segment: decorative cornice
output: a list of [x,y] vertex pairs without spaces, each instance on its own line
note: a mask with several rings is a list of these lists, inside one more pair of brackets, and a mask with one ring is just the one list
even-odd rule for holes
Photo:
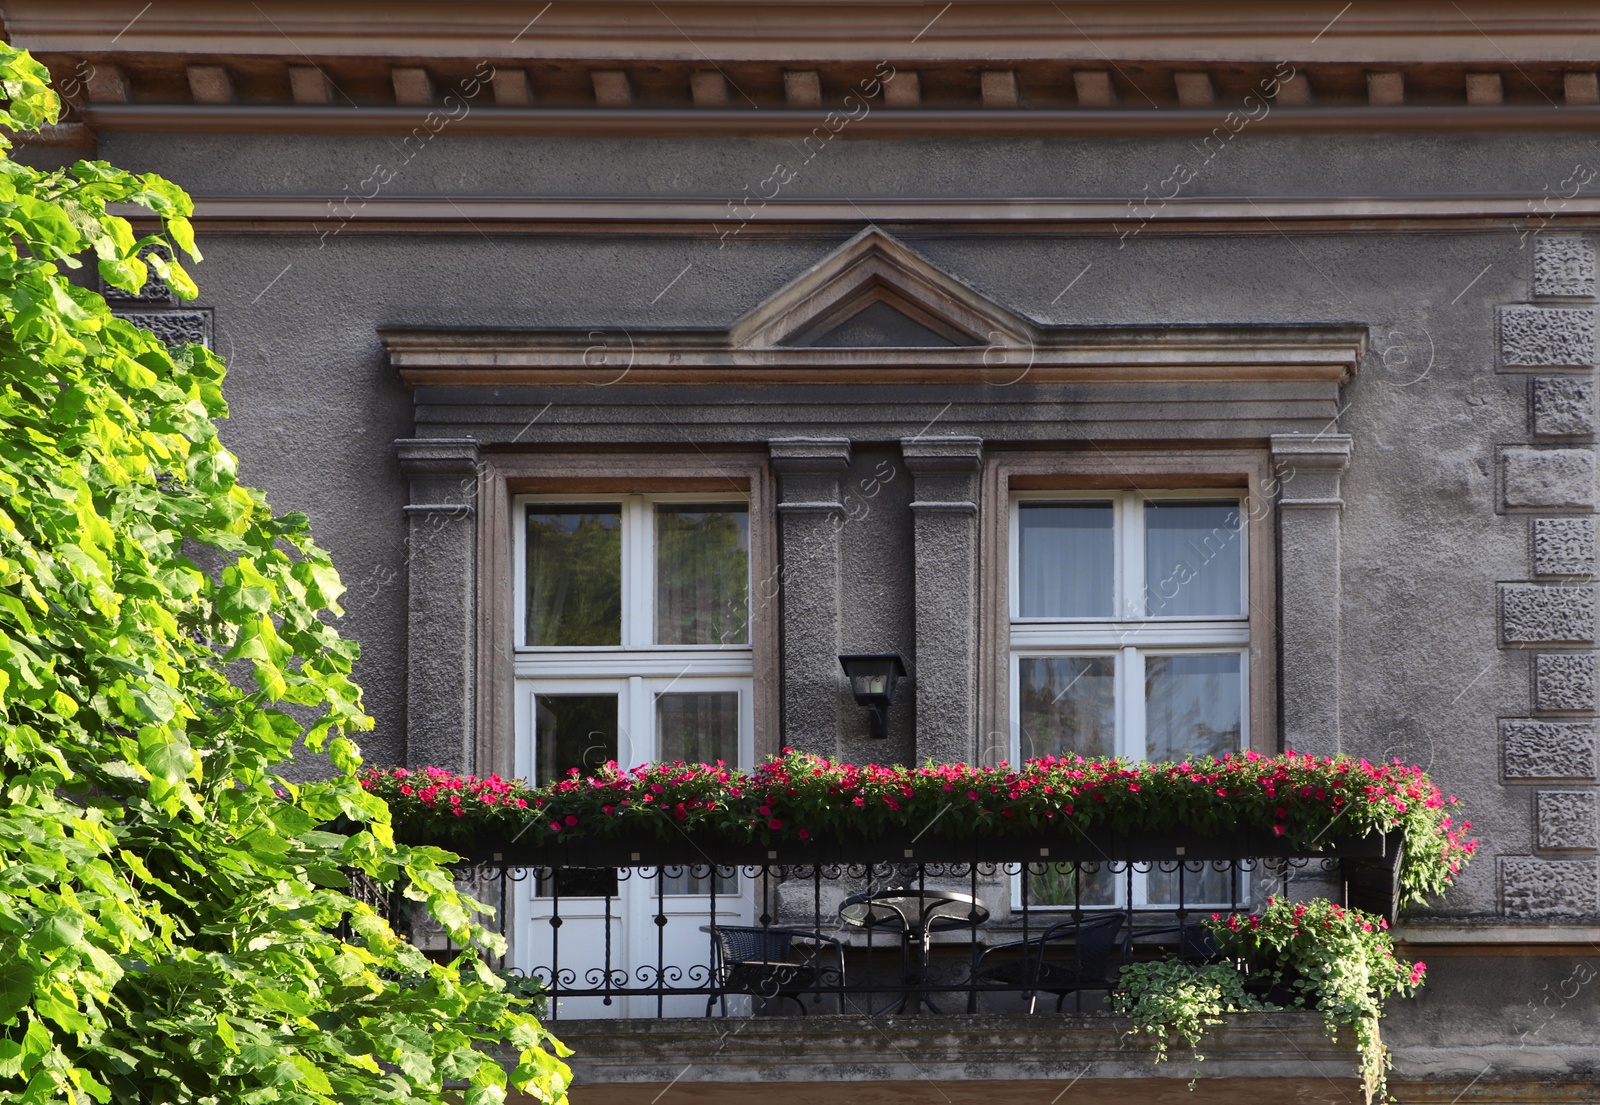
[[[875,226],[869,226],[723,329],[379,331],[392,363],[410,384],[469,383],[609,384],[694,383],[964,383],[1180,381],[1342,381],[1354,373],[1366,348],[1367,330],[1362,326],[1314,325],[1224,326],[1174,324],[1156,327],[1058,326],[1027,320],[951,276]],[[973,341],[945,346],[808,344],[869,304],[888,304],[934,329],[970,335]]]
[[151,103],[80,104],[78,114],[95,131],[345,134],[421,134],[607,137],[738,136],[802,136],[833,131],[841,138],[988,137],[1187,137],[1200,141],[1220,131],[1261,133],[1448,132],[1509,132],[1538,131],[1591,132],[1600,126],[1600,106],[1543,102],[1503,106],[1432,105],[1379,107],[1364,105],[1280,108],[1245,125],[1237,122],[1245,106],[1222,103],[1213,109],[1077,108],[962,109],[875,109],[845,126],[829,126],[829,109],[743,108],[705,109],[580,107],[564,108],[477,106],[441,125],[445,116],[426,107]]
[[1253,327],[1170,326],[1146,328],[1040,327],[1031,346],[982,347],[926,348],[734,348],[723,331],[614,331],[618,350],[626,338],[628,362],[595,362],[596,331],[380,331],[392,363],[409,384],[605,384],[627,379],[631,383],[1010,383],[1166,381],[1344,381],[1354,373],[1365,348],[1366,330],[1360,327]]
[[1597,26],[1583,5],[1534,0],[1510,6],[1490,0],[1393,0],[1350,10],[1278,3],[1084,2],[972,2],[948,7],[892,0],[858,3],[765,2],[755,14],[748,5],[717,2],[589,0],[547,8],[482,0],[460,0],[445,6],[423,0],[276,0],[265,5],[165,0],[130,20],[128,4],[117,0],[8,0],[4,8],[9,42],[41,52],[162,54],[395,58],[476,57],[534,60],[586,57],[596,60],[822,62],[886,57],[908,61],[959,59],[981,64],[1000,57],[1055,58],[1107,63],[1105,59],[1368,62],[1450,61],[1505,65],[1533,61],[1594,59]]
[[[1528,196],[1475,195],[1331,197],[1177,197],[1164,201],[1079,197],[943,197],[779,198],[755,208],[742,221],[732,215],[726,197],[678,196],[587,198],[390,197],[216,196],[196,198],[195,221],[208,229],[236,233],[343,235],[367,232],[476,233],[479,227],[501,233],[584,234],[609,231],[637,234],[719,237],[736,227],[740,238],[859,228],[863,220],[895,226],[937,224],[943,231],[1036,234],[1053,229],[1114,234],[1136,230],[1140,237],[1203,226],[1207,231],[1276,232],[1279,226],[1388,233],[1398,230],[1539,229],[1600,224],[1600,196],[1578,194],[1542,215],[1530,215]],[[150,213],[130,205],[113,205],[116,213],[136,220]]]

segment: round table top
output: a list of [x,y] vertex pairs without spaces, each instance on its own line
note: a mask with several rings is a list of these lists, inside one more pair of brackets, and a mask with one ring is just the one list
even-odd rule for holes
[[840,918],[845,923],[857,928],[890,928],[903,931],[935,932],[980,925],[989,919],[990,912],[981,899],[955,891],[895,887],[853,896],[840,905]]

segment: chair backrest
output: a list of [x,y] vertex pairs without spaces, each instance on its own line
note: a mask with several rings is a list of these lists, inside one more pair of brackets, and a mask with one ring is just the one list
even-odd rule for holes
[[783,962],[788,960],[793,936],[787,931],[738,926],[714,926],[713,932],[725,963],[764,962]]
[[1186,962],[1205,962],[1215,959],[1218,953],[1212,932],[1202,924],[1183,924],[1180,934],[1179,958]]
[[1120,943],[1118,939],[1126,923],[1125,915],[1118,913],[1058,923],[1046,931],[1041,944],[1041,955],[1045,955],[1045,947],[1050,941],[1069,940],[1073,941],[1074,965],[1080,977],[1109,978],[1111,955]]

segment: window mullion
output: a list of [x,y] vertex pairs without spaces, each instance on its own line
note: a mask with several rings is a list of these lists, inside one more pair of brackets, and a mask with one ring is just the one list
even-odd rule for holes
[[652,614],[653,606],[654,574],[652,570],[654,536],[650,505],[642,496],[629,496],[624,501],[624,522],[623,593],[624,615],[623,638],[624,647],[634,649],[648,647],[653,641],[654,631]]
[[1119,564],[1119,610],[1123,619],[1141,621],[1148,616],[1145,581],[1144,514],[1138,492],[1128,491],[1119,496],[1119,523],[1117,527],[1120,553]]
[[1122,650],[1121,666],[1125,674],[1123,688],[1124,710],[1122,731],[1124,735],[1120,749],[1121,754],[1135,760],[1144,760],[1146,748],[1145,667],[1143,652],[1139,648],[1127,647]]
[[621,739],[619,743],[619,759],[626,759],[620,766],[629,767],[658,758],[657,754],[653,704],[654,696],[643,677],[631,676],[626,681],[620,706]]

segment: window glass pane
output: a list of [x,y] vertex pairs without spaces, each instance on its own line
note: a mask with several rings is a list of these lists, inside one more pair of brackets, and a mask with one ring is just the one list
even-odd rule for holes
[[[535,696],[536,783],[541,785],[563,777],[572,766],[587,774],[618,756],[618,700],[615,694],[581,695],[540,695]],[[536,892],[538,896],[587,897],[615,896],[618,888],[614,869],[562,869],[553,878],[539,877]]]
[[655,585],[655,641],[665,645],[748,644],[749,540],[748,506],[740,504],[658,504],[655,508],[656,546]]
[[1145,656],[1146,731],[1146,759],[1155,762],[1177,761],[1192,756],[1217,755],[1240,751],[1242,736],[1242,686],[1240,653]]
[[663,761],[713,764],[720,761],[733,766],[738,764],[739,697],[737,692],[714,692],[710,693],[663,693],[656,696],[656,727],[658,758]]
[[1023,617],[1111,617],[1114,609],[1114,572],[1113,504],[1107,502],[1036,503],[1018,503],[1019,557],[1019,614]]
[[1195,870],[1197,863],[1185,863],[1181,872],[1182,885],[1180,889],[1180,873],[1175,863],[1155,863],[1146,878],[1145,889],[1146,904],[1194,907],[1198,905],[1241,904],[1244,886],[1242,874],[1236,888],[1235,873],[1227,864],[1204,863],[1202,870]]
[[[687,866],[665,866],[660,868],[661,892],[667,895],[686,895],[709,896],[712,891],[712,869],[710,864]],[[715,893],[720,898],[726,895],[737,895],[739,890],[738,868],[731,866],[717,866],[715,876]],[[724,907],[720,902],[718,906],[719,913]]]
[[549,506],[534,503],[528,507],[526,523],[527,580],[526,644],[537,646],[600,646],[621,644],[621,506],[616,504]]
[[1021,753],[1025,759],[1073,753],[1087,758],[1115,755],[1115,660],[1110,657],[1027,657],[1019,659],[1019,720]]
[[570,768],[577,767],[583,774],[591,773],[618,755],[618,697],[614,694],[541,694],[536,696],[536,784],[543,785],[565,776]]
[[[711,692],[707,693],[664,693],[656,696],[656,725],[658,758],[663,761],[715,764],[718,760],[731,765],[738,764],[739,695],[735,692]],[[708,865],[690,868],[668,867],[661,871],[664,893],[705,895],[711,893],[711,871]],[[718,868],[715,891],[719,895],[737,893],[738,881],[734,868]]]
[[1241,590],[1241,512],[1239,500],[1171,500],[1146,502],[1144,509],[1147,601],[1146,615],[1151,618],[1222,615],[1235,616],[1243,613]]
[[1028,899],[1031,906],[1109,906],[1115,904],[1115,885],[1117,877],[1107,865],[1096,862],[1029,865]]

